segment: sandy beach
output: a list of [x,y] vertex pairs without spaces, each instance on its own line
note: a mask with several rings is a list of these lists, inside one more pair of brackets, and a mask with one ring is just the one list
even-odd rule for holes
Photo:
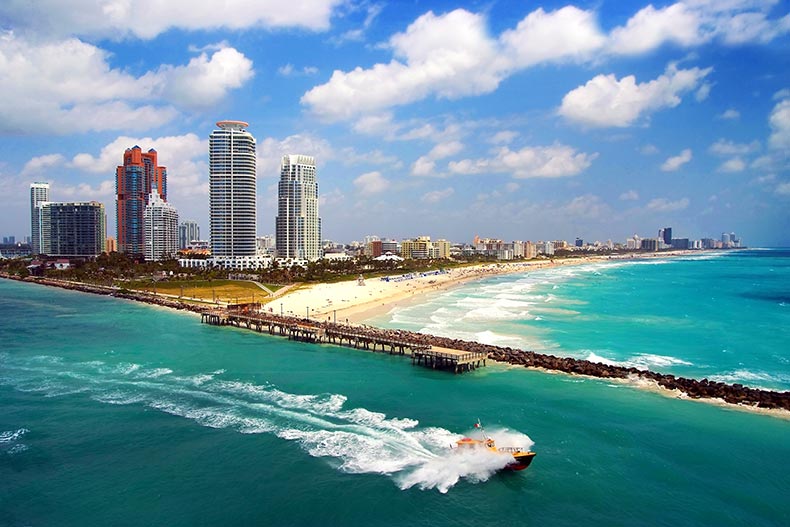
[[[356,280],[309,285],[305,285],[266,304],[263,308],[273,313],[356,324],[383,313],[387,313],[396,306],[416,300],[419,296],[447,289],[459,284],[495,275],[525,273],[535,270],[616,260],[618,257],[602,256],[587,256],[587,257],[519,262],[503,262],[448,269],[442,272],[395,274],[382,278],[365,279],[361,284]],[[641,256],[637,258],[648,258],[674,256],[688,253],[684,251]],[[635,259],[632,254],[621,259]]]

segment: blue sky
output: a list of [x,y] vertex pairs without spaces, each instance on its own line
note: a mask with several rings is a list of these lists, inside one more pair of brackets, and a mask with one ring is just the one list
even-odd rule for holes
[[750,245],[790,245],[790,3],[778,0],[691,0],[655,3],[606,0],[592,2],[462,1],[236,0],[217,12],[216,2],[136,0],[4,1],[0,12],[0,235],[29,236],[29,183],[49,180],[52,200],[100,200],[107,206],[109,233],[115,233],[114,170],[126,147],[155,148],[168,171],[169,201],[179,209],[181,219],[196,219],[208,238],[207,138],[218,119],[246,120],[258,142],[258,234],[273,234],[279,161],[285,153],[315,155],[318,164],[324,237],[347,242],[369,234],[399,238],[423,235],[465,242],[477,235],[511,240],[572,239],[623,241],[629,235],[655,236],[659,227],[672,226],[676,237],[715,237],[734,230]]

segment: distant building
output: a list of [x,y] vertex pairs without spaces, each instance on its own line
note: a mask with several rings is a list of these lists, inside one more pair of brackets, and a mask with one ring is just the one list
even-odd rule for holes
[[167,178],[166,167],[158,166],[157,153],[153,148],[144,153],[140,147],[136,145],[124,151],[123,164],[116,168],[116,205],[117,239],[119,251],[132,254],[144,254],[144,234],[143,215],[150,196],[155,192],[163,201],[167,201]]
[[35,255],[41,254],[43,249],[41,235],[41,226],[39,205],[44,202],[49,202],[49,193],[50,187],[49,183],[43,182],[35,182],[30,185],[31,226],[31,253]]
[[319,216],[319,195],[315,160],[312,156],[290,154],[283,156],[281,164],[281,176],[278,186],[278,214],[276,218],[276,246],[278,258],[286,258],[312,261],[321,257],[321,220]]
[[666,227],[659,230],[659,238],[668,246],[672,246],[672,227]]
[[575,240],[575,247],[580,248],[584,246],[584,242],[583,239],[577,237]]
[[[210,240],[213,259],[217,265],[238,269],[255,268],[257,223],[256,184],[256,140],[246,129],[249,125],[245,122],[227,120],[216,122],[218,129],[214,130],[209,136],[209,188],[210,210]],[[234,263],[234,259],[240,259],[238,263]]]
[[105,251],[105,212],[104,205],[98,202],[44,202],[39,205],[41,227],[42,253],[51,256],[96,256]]
[[641,240],[641,244],[640,249],[646,251],[650,251],[654,252],[659,250],[661,244],[663,244],[663,240],[656,238],[646,238]]
[[200,229],[198,223],[192,220],[185,220],[178,225],[178,248],[183,249],[188,248],[192,241],[199,240],[200,238]]
[[374,239],[367,242],[365,248],[365,255],[372,258],[376,258],[384,254],[383,249],[383,242],[378,239]]
[[160,198],[158,193],[154,191],[150,195],[144,211],[144,257],[146,261],[157,261],[169,257],[175,257],[178,251],[178,213],[174,207]]
[[107,253],[117,252],[117,242],[115,238],[113,237],[107,237],[105,243],[105,249]]

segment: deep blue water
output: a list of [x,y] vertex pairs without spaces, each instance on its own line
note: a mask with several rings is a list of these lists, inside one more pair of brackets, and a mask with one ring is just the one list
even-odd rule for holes
[[[790,486],[790,421],[678,399],[608,382],[495,366],[458,376],[411,366],[409,359],[336,347],[302,344],[241,330],[200,325],[198,317],[118,300],[0,280],[0,526],[140,525],[412,525],[449,526],[499,523],[506,525],[787,525],[790,521],[787,491]],[[448,444],[471,430],[478,417],[501,443],[532,445],[538,456],[528,471],[497,474],[498,458],[452,456]]]

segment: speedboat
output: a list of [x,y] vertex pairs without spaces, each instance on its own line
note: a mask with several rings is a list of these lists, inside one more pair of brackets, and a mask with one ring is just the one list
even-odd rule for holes
[[494,439],[487,435],[479,420],[474,425],[476,429],[480,430],[482,439],[478,439],[467,437],[462,438],[456,442],[456,448],[462,451],[477,449],[484,449],[502,455],[511,456],[514,460],[507,464],[503,469],[519,471],[525,469],[529,466],[536,454],[535,452],[518,447],[509,446],[497,447]]

